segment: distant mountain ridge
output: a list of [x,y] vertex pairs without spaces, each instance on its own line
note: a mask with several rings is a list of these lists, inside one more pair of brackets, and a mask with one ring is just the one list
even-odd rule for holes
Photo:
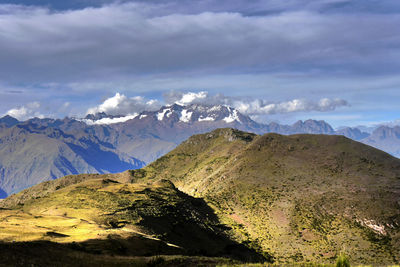
[[[205,105],[193,104],[185,106],[175,104],[161,107],[158,111],[145,111],[138,114],[128,115],[109,115],[105,113],[89,114],[84,118],[67,118],[62,119],[36,118],[21,122],[9,116],[0,118],[0,189],[8,194],[13,193],[41,181],[52,179],[69,174],[74,174],[91,172],[98,173],[121,171],[128,169],[138,168],[155,160],[173,149],[183,141],[193,135],[208,132],[218,128],[224,128],[228,127],[258,134],[270,133],[272,132],[286,135],[304,133],[313,134],[342,135],[383,150],[395,156],[400,157],[400,140],[399,129],[387,127],[379,128],[370,134],[363,132],[356,128],[342,128],[336,131],[326,122],[313,120],[299,121],[291,125],[284,125],[272,122],[268,124],[259,123],[235,109],[224,105]],[[118,159],[113,161],[99,159],[104,152]],[[41,168],[46,170],[35,174],[35,168]],[[93,162],[90,153],[99,160]],[[49,156],[49,151],[53,152],[52,161]]]
[[[61,177],[69,174],[90,173],[113,173],[123,171],[127,169],[136,169],[144,166],[144,162],[136,159],[116,150],[109,144],[101,141],[93,135],[87,134],[76,136],[66,133],[61,130],[56,128],[40,126],[30,123],[25,124],[19,124],[1,131],[0,132],[0,192],[5,192],[7,194],[15,193],[23,189],[36,184],[40,182]],[[3,193],[1,197],[5,197]]]
[[400,157],[400,126],[388,127],[390,126],[381,126],[376,129],[367,137],[361,140],[363,143],[367,144],[387,152],[395,156]]
[[1,118],[0,119],[0,126],[6,127],[8,127],[6,128],[11,127],[19,123],[20,122],[16,119],[8,115],[5,116]]

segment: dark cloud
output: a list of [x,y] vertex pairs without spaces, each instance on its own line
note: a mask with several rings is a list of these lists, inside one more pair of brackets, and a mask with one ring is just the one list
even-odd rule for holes
[[254,0],[250,1],[246,0],[73,0],[65,1],[43,0],[0,0],[0,4],[13,4],[33,6],[42,6],[47,7],[53,10],[68,10],[81,9],[87,7],[100,7],[107,4],[140,3],[150,5],[162,5],[163,9],[159,10],[159,14],[167,14],[176,13],[191,14],[205,12],[237,12],[249,16],[260,15],[297,10],[311,10],[321,12],[358,13],[362,12],[371,13],[391,13],[400,11],[400,3],[395,0],[287,0],[283,1],[279,0]]
[[210,73],[231,73],[289,71],[319,69],[330,71],[379,73],[383,72],[397,71],[399,66],[400,28],[400,15],[394,14],[377,15],[361,14],[333,14],[325,15],[311,11],[293,11],[265,16],[248,17],[238,13],[217,12],[159,15],[165,10],[156,5],[140,3],[108,5],[96,8],[58,12],[51,11],[45,8],[32,8],[17,6],[0,6],[0,79],[9,82],[21,81],[28,82],[61,82],[94,79],[114,78],[124,76],[164,73],[176,74],[181,72]]
[[7,90],[4,92],[11,94],[21,94],[25,92],[21,90],[20,90]]

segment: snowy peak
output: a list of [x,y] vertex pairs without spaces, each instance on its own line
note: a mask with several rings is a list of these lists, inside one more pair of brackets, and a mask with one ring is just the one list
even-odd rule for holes
[[94,114],[89,114],[84,118],[79,120],[89,125],[110,124],[120,123],[135,119],[136,120],[140,120],[152,118],[156,121],[160,122],[177,123],[187,123],[191,124],[196,123],[201,123],[220,122],[228,124],[245,124],[253,121],[247,116],[242,115],[238,110],[227,106],[219,105],[205,105],[195,104],[184,106],[177,104],[162,107],[157,111],[144,111],[139,114],[125,115],[109,115],[103,112]]
[[110,118],[110,119],[118,117],[122,117],[121,116],[117,116],[109,115],[104,112],[98,112],[100,113],[92,114],[87,114],[85,118],[84,119],[96,121],[99,120],[106,118]]
[[171,120],[178,122],[186,123],[205,122],[212,122],[221,121],[227,123],[243,123],[243,121],[250,120],[250,118],[246,117],[238,112],[237,110],[230,107],[219,105],[204,105],[194,104],[186,106],[182,106],[175,103],[174,105],[162,107],[161,109],[154,114],[158,121]]

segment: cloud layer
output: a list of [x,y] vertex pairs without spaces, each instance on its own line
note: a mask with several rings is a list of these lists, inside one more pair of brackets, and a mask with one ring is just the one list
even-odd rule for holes
[[153,100],[146,100],[140,96],[132,97],[130,98],[120,93],[116,93],[115,96],[106,99],[103,103],[96,107],[90,108],[88,109],[87,114],[94,114],[103,112],[109,115],[133,115],[145,110],[156,110],[161,107],[161,103],[157,100],[151,99]]
[[400,16],[396,14],[342,14],[334,13],[322,14],[312,9],[285,9],[284,5],[279,6],[276,1],[275,5],[280,12],[255,16],[247,16],[241,13],[218,10],[211,8],[212,12],[190,13],[171,13],[168,4],[132,3],[112,4],[99,7],[59,12],[40,7],[33,7],[13,5],[0,5],[0,52],[1,80],[30,82],[35,81],[46,82],[109,78],[113,79],[123,76],[157,73],[199,72],[222,73],[237,71],[258,71],[269,72],[283,69],[287,70],[324,69],[348,72],[381,72],[383,65],[385,71],[398,69],[400,60],[399,46],[400,40],[395,37],[400,35]]
[[[235,108],[244,114],[252,116],[290,113],[301,112],[309,112],[313,111],[322,112],[333,111],[340,107],[349,106],[348,102],[342,99],[335,99],[323,98],[318,101],[314,101],[303,99],[295,99],[288,101],[278,103],[260,99],[256,99],[248,97],[236,97],[226,96],[222,94],[211,95],[207,91],[193,92],[185,92],[171,91],[164,94],[164,103],[169,105],[173,104],[186,105],[194,104],[215,105],[226,105]],[[104,112],[111,115],[133,115],[145,110],[147,111],[156,110],[161,107],[162,102],[153,99],[147,100],[145,98],[138,96],[130,98],[117,92],[114,96],[109,98],[96,107],[90,108],[86,113],[93,114],[100,112]]]
[[[400,109],[398,104],[400,79],[400,1],[392,0],[355,0],[208,0],[204,1],[178,0],[87,0],[83,1],[21,0],[8,0],[0,3],[0,115],[16,107],[15,114],[30,114],[26,105],[36,101],[43,105],[35,112],[61,117],[65,115],[81,115],[101,98],[108,97],[118,91],[127,96],[141,95],[162,101],[162,93],[170,91],[208,91],[216,98],[218,92],[222,93],[219,101],[237,102],[237,107],[248,114],[266,114],[279,120],[305,119],[301,113],[290,110],[307,112],[307,117],[324,110],[324,116],[348,118],[356,114],[363,121],[384,121],[397,119]],[[137,103],[138,108],[120,108],[130,114],[147,107],[148,99],[140,101],[128,98],[125,102]],[[253,98],[223,100],[225,95],[234,96],[247,95]],[[360,123],[355,120],[337,121],[338,125]],[[346,104],[340,98],[352,103],[351,108],[336,109]],[[121,110],[104,106],[111,114]],[[186,99],[177,99],[186,103],[192,96]],[[68,101],[70,106],[62,107]]]
[[42,118],[43,116],[39,111],[40,106],[41,106],[39,102],[31,102],[33,103],[29,103],[25,106],[23,106],[15,108],[9,110],[6,114],[7,115],[11,116],[21,121],[22,121],[35,117]]
[[339,98],[331,99],[327,98],[323,98],[318,101],[317,102],[305,99],[294,99],[289,101],[279,102],[277,103],[262,99],[256,99],[248,97],[236,97],[226,96],[222,94],[210,95],[205,90],[197,93],[191,92],[178,92],[172,91],[163,95],[168,104],[175,103],[183,105],[194,104],[219,105],[225,105],[236,108],[242,113],[248,115],[264,115],[279,114],[295,112],[305,112],[316,111],[323,112],[332,111],[339,107],[349,106],[348,102]]
[[232,105],[241,112],[245,114],[252,115],[262,115],[279,114],[295,112],[303,112],[316,111],[323,112],[332,111],[339,107],[348,106],[348,104],[346,100],[335,98],[337,99],[321,98],[318,102],[314,102],[309,100],[303,99],[294,99],[289,101],[276,103],[271,103],[267,101],[259,100],[250,101],[246,102],[242,101],[234,101]]

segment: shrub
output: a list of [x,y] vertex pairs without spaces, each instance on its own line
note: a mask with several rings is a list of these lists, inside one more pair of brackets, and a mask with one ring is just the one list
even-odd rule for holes
[[161,256],[156,256],[152,258],[148,261],[147,266],[151,267],[155,266],[159,266],[164,264],[165,263],[165,259]]
[[336,267],[350,267],[350,264],[349,259],[345,254],[341,253],[337,258],[336,263]]

